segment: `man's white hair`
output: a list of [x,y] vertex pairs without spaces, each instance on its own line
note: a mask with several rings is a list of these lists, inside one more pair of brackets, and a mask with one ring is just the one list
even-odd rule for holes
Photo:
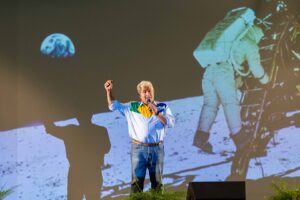
[[153,96],[154,94],[154,88],[151,82],[150,81],[146,81],[144,80],[140,82],[137,86],[137,91],[139,95],[144,88],[149,88]]

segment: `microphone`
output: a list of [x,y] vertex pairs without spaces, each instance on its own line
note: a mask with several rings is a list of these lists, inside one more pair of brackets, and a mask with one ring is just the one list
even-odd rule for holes
[[150,103],[156,106],[156,104],[153,100],[152,102],[150,98],[148,98],[147,101],[148,105]]
[[[152,102],[150,98],[147,98],[147,104],[152,104],[156,105],[153,103]],[[150,112],[152,113],[154,111],[149,107],[148,107]]]

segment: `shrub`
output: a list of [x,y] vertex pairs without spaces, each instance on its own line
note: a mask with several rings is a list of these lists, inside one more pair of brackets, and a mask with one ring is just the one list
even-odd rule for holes
[[148,191],[150,192],[134,193],[124,199],[127,200],[181,200],[185,199],[186,195],[186,193],[184,192],[164,192],[163,194],[153,191]]
[[268,200],[300,200],[300,187],[298,187],[293,189],[289,189],[286,183],[282,182],[278,182],[280,183],[272,183],[272,187],[275,192],[275,194],[269,197]]
[[12,188],[7,190],[4,190],[2,187],[0,190],[0,200],[2,200],[14,191],[13,190]]

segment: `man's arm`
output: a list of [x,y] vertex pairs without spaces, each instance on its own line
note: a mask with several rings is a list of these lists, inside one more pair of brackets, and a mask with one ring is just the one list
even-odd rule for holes
[[113,82],[112,80],[107,80],[104,85],[104,87],[106,91],[107,99],[108,107],[111,107],[112,103],[112,102],[114,99],[113,94],[112,96]]
[[167,125],[170,129],[171,128],[175,126],[175,118],[172,113],[170,108],[167,106],[166,110],[164,114],[167,120]]
[[111,111],[118,111],[123,115],[125,115],[125,111],[126,113],[129,109],[129,106],[121,103],[116,100],[115,99],[112,94],[113,85],[113,81],[111,80],[107,80],[104,85],[104,87],[106,91],[107,96],[107,100],[108,106]]
[[167,125],[167,120],[164,115],[160,112],[158,112],[158,110],[157,106],[153,103],[149,102],[148,105],[151,110],[157,117],[162,124]]
[[52,122],[46,121],[44,123],[44,128],[45,126],[46,133],[50,134],[58,138],[63,139],[65,135],[64,133],[65,127],[60,127],[54,126],[56,125]]
[[148,103],[148,105],[153,112],[154,112],[158,119],[163,125],[164,123],[164,126],[173,127],[174,125],[174,121],[175,121],[173,116],[169,108],[167,107],[165,111],[163,112],[158,112],[158,109],[156,105],[152,103]]
[[259,51],[259,47],[256,45],[252,45],[249,47],[252,47],[251,50],[247,51],[247,56],[246,56],[248,63],[250,69],[253,75],[256,79],[258,79],[261,84],[267,84],[269,81],[269,77],[268,75],[265,71],[261,64]]
[[160,121],[162,123],[165,125],[167,125],[167,120],[165,116],[160,112],[161,113],[159,113],[156,115],[157,117]]

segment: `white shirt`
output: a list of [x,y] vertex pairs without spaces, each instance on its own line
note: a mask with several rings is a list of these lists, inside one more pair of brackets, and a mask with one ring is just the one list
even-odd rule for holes
[[130,137],[135,140],[145,143],[157,143],[163,141],[166,131],[166,127],[174,127],[175,119],[169,107],[164,103],[158,103],[157,106],[159,111],[163,114],[167,121],[167,124],[165,125],[161,122],[156,115],[154,115],[147,117],[141,113],[139,109],[144,104],[141,102],[136,102],[138,101],[131,102],[124,104],[116,100],[114,100],[109,108],[110,110],[114,111],[118,110],[120,113],[126,117],[128,125],[128,132]]

